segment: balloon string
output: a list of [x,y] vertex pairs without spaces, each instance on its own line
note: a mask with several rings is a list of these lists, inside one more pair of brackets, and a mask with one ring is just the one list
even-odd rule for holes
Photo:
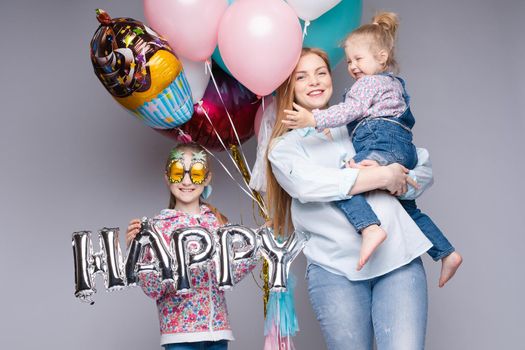
[[[248,184],[244,175],[242,174],[246,172],[246,168],[244,169],[245,171],[243,172],[226,146],[222,138],[213,124],[208,114],[201,101],[200,100],[199,105],[202,109],[205,116],[212,127],[213,130],[222,146],[226,151],[230,159],[240,174],[242,175],[245,184],[249,189],[249,184]],[[254,201],[258,204],[259,208],[264,215],[264,216],[268,216],[267,210],[266,210],[265,206],[261,204],[261,198],[253,195],[249,192],[237,182],[231,173],[222,162],[209,151],[210,150],[204,149],[217,160],[221,165],[227,173],[244,192]]]
[[[230,151],[226,146],[219,133],[213,124],[206,110],[203,105],[203,101],[199,101],[198,104],[202,109],[205,116],[212,127],[213,130],[222,146],[226,151],[230,159],[233,163],[237,170],[242,176],[244,183],[248,189],[252,192],[252,194],[248,193],[246,189],[241,186],[233,177],[222,162],[218,160],[221,165],[234,180],[241,189],[246,193],[247,193],[252,200],[257,203],[260,210],[261,215],[266,221],[269,220],[269,216],[264,200],[258,191],[249,188],[249,182],[250,176],[248,172],[248,168],[242,160],[239,150],[236,145],[232,145]],[[216,160],[217,158],[213,154],[212,155]],[[206,151],[211,154],[208,150]]]
[[[241,174],[245,180],[245,182],[249,188],[250,175],[248,174],[248,170],[246,164],[242,160],[241,155],[239,149],[235,144],[230,146],[231,153],[237,165],[239,165]],[[261,215],[267,222],[269,219],[269,215],[268,217],[264,200],[258,191],[251,189],[253,196],[255,197],[260,209]]]
[[209,150],[205,147],[201,145],[202,148],[209,154],[222,166],[225,171],[233,181],[237,184],[239,188],[247,194],[252,200],[256,201],[254,197],[244,188],[243,188],[241,184],[238,183],[235,179],[235,178],[227,168],[222,161],[218,158]]
[[269,265],[267,260],[263,258],[263,266],[261,272],[261,277],[263,281],[263,292],[264,290],[263,299],[263,308],[264,316],[266,319],[267,313],[267,307],[269,299],[270,290],[269,283]]
[[[205,62],[210,72],[211,78],[216,90],[223,105],[233,130],[239,146],[241,151],[241,155],[245,165],[247,164],[247,161],[235,126],[230,115],[219,89],[213,73],[210,66],[210,62]],[[264,288],[263,303],[264,316],[266,317],[267,305],[269,298],[269,266],[266,260],[263,259],[263,267],[261,272],[263,275]],[[214,126],[206,112],[205,114],[210,123],[224,148],[226,148]],[[255,200],[258,204],[261,212],[263,212],[265,218],[269,218],[269,214],[267,212],[265,207],[261,206],[259,201]],[[243,175],[243,179],[247,187],[249,188],[249,185]],[[246,166],[249,175],[251,178],[251,170]],[[240,170],[236,163],[234,162],[235,165],[241,174]],[[226,149],[230,157],[232,157]],[[237,182],[236,183],[244,190]],[[253,198],[250,194],[249,197]],[[258,192],[256,192],[259,196]]]
[[220,164],[227,174],[236,184],[239,188],[249,196],[249,198],[256,202],[256,200],[249,191],[246,190],[235,178],[222,161],[218,158],[209,150],[203,146],[201,145],[205,151],[209,154]]
[[252,201],[252,207],[251,214],[252,212],[252,217],[256,225],[256,226],[260,226],[263,224],[259,223],[259,217],[255,215],[256,212],[255,203],[256,202]]
[[[236,165],[237,169],[242,176],[244,181],[247,188],[249,188],[249,181],[251,177],[251,170],[247,165],[247,161],[235,126],[232,120],[228,110],[220,92],[212,71],[211,72],[211,68],[209,68],[212,80],[223,105],[239,145],[240,151],[236,148],[236,144],[231,146],[231,152],[234,158],[234,164]],[[261,196],[257,191],[250,189],[255,197],[255,200],[260,208],[261,214],[265,219],[265,220],[269,220],[268,212],[267,212],[264,201]],[[224,148],[225,147],[222,141],[220,136],[216,133]],[[209,60],[205,63],[209,66]],[[208,116],[207,117],[211,125],[211,121]],[[262,102],[264,106],[264,96]]]
[[[241,150],[242,158],[247,165],[247,161],[244,155],[244,153],[237,131],[230,114],[227,108],[219,89],[213,73],[211,69],[211,66],[209,62],[206,62],[206,66],[207,65],[210,72],[211,78],[215,88],[228,117],[231,126],[235,136],[238,144]],[[251,177],[251,171],[248,167],[248,171]]]
[[209,59],[208,60],[207,58],[206,63],[204,67],[205,75],[209,74],[208,73],[208,69],[209,69],[211,73],[211,65]]
[[[213,82],[218,95],[222,103],[233,131],[237,140],[240,150],[240,158],[238,155],[236,161],[231,157],[230,153],[228,153],[234,164],[239,172],[243,177],[243,179],[247,188],[250,189],[249,184],[249,180],[252,174],[250,169],[247,165],[247,161],[235,126],[224,101],[219,89],[212,71],[211,66],[209,60],[206,63],[210,72],[211,78]],[[206,112],[203,107],[203,109],[207,118],[214,130],[221,144],[226,151],[228,151],[225,145]],[[267,216],[267,212],[262,203],[264,203],[260,197],[256,195],[257,199],[255,200],[263,213]],[[255,194],[257,192],[251,191]],[[244,169],[244,171],[240,169]]]
[[[226,146],[220,135],[213,124],[207,112],[202,103],[203,102],[199,102],[199,105],[202,109],[208,121],[212,127],[213,130],[222,146],[228,155],[230,159],[236,168],[238,172],[242,175],[243,173],[241,169],[239,167],[233,156],[230,154],[229,150]],[[245,184],[249,189],[249,185],[243,175],[243,179]],[[250,198],[254,199],[250,194]]]
[[307,29],[309,25],[310,27],[311,22],[308,20],[307,19],[304,23],[303,34],[303,41],[304,39],[307,35]]

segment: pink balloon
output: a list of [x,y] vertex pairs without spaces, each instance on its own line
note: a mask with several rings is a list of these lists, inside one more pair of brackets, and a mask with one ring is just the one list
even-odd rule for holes
[[220,23],[218,42],[221,55],[226,65],[234,77],[253,92],[260,96],[268,95],[278,87],[292,72],[299,59],[302,45],[302,31],[299,21],[292,8],[282,0],[244,0],[236,1],[228,7]]
[[228,6],[227,0],[144,0],[144,12],[149,25],[164,36],[176,54],[194,61],[203,61],[209,58],[213,52],[217,44],[217,36],[220,20]]

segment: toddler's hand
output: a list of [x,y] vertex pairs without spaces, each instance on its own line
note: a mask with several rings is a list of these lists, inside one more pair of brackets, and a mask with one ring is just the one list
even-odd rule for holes
[[407,177],[407,183],[413,187],[417,190],[419,190],[421,187],[417,181],[408,174]]
[[307,127],[316,127],[316,122],[314,118],[313,113],[295,103],[293,103],[294,110],[283,110],[287,117],[281,122],[290,128],[295,129]]
[[366,159],[358,163],[355,163],[354,159],[352,159],[346,163],[346,167],[349,168],[363,169],[366,168],[376,167],[380,166],[378,162],[373,160],[370,160]]
[[131,220],[127,228],[126,237],[126,243],[128,247],[139,232],[140,230],[141,225],[141,221],[138,219],[134,219],[132,220]]

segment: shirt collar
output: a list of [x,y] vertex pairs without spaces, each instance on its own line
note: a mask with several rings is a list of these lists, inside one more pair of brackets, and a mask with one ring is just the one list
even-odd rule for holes
[[302,137],[306,137],[316,132],[314,128],[312,127],[304,127],[306,128],[296,129],[296,130]]

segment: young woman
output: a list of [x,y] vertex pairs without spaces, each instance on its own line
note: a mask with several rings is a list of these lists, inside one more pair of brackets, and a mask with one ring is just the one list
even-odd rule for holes
[[[407,192],[408,169],[396,163],[381,167],[369,162],[362,163],[360,168],[340,168],[344,161],[354,157],[346,126],[319,133],[307,128],[290,131],[282,121],[285,117],[285,110],[293,109],[293,102],[309,110],[326,108],[332,93],[332,79],[327,57],[323,51],[315,49],[304,49],[294,72],[277,91],[277,118],[268,149],[268,195],[275,231],[285,235],[291,228],[311,232],[311,238],[303,251],[308,261],[307,275],[310,300],[319,321],[328,349],[372,349],[374,336],[378,349],[424,349],[427,314],[427,293],[425,272],[419,256],[430,248],[431,244],[396,199],[385,191],[374,191],[367,195],[367,199],[389,236],[375,251],[368,263],[360,270],[355,270],[363,250],[367,250],[366,243],[341,212],[329,202],[348,199],[351,195],[379,189],[398,195]],[[413,199],[432,183],[427,151],[418,150],[419,162],[413,172],[421,188],[411,188],[406,199]]]

